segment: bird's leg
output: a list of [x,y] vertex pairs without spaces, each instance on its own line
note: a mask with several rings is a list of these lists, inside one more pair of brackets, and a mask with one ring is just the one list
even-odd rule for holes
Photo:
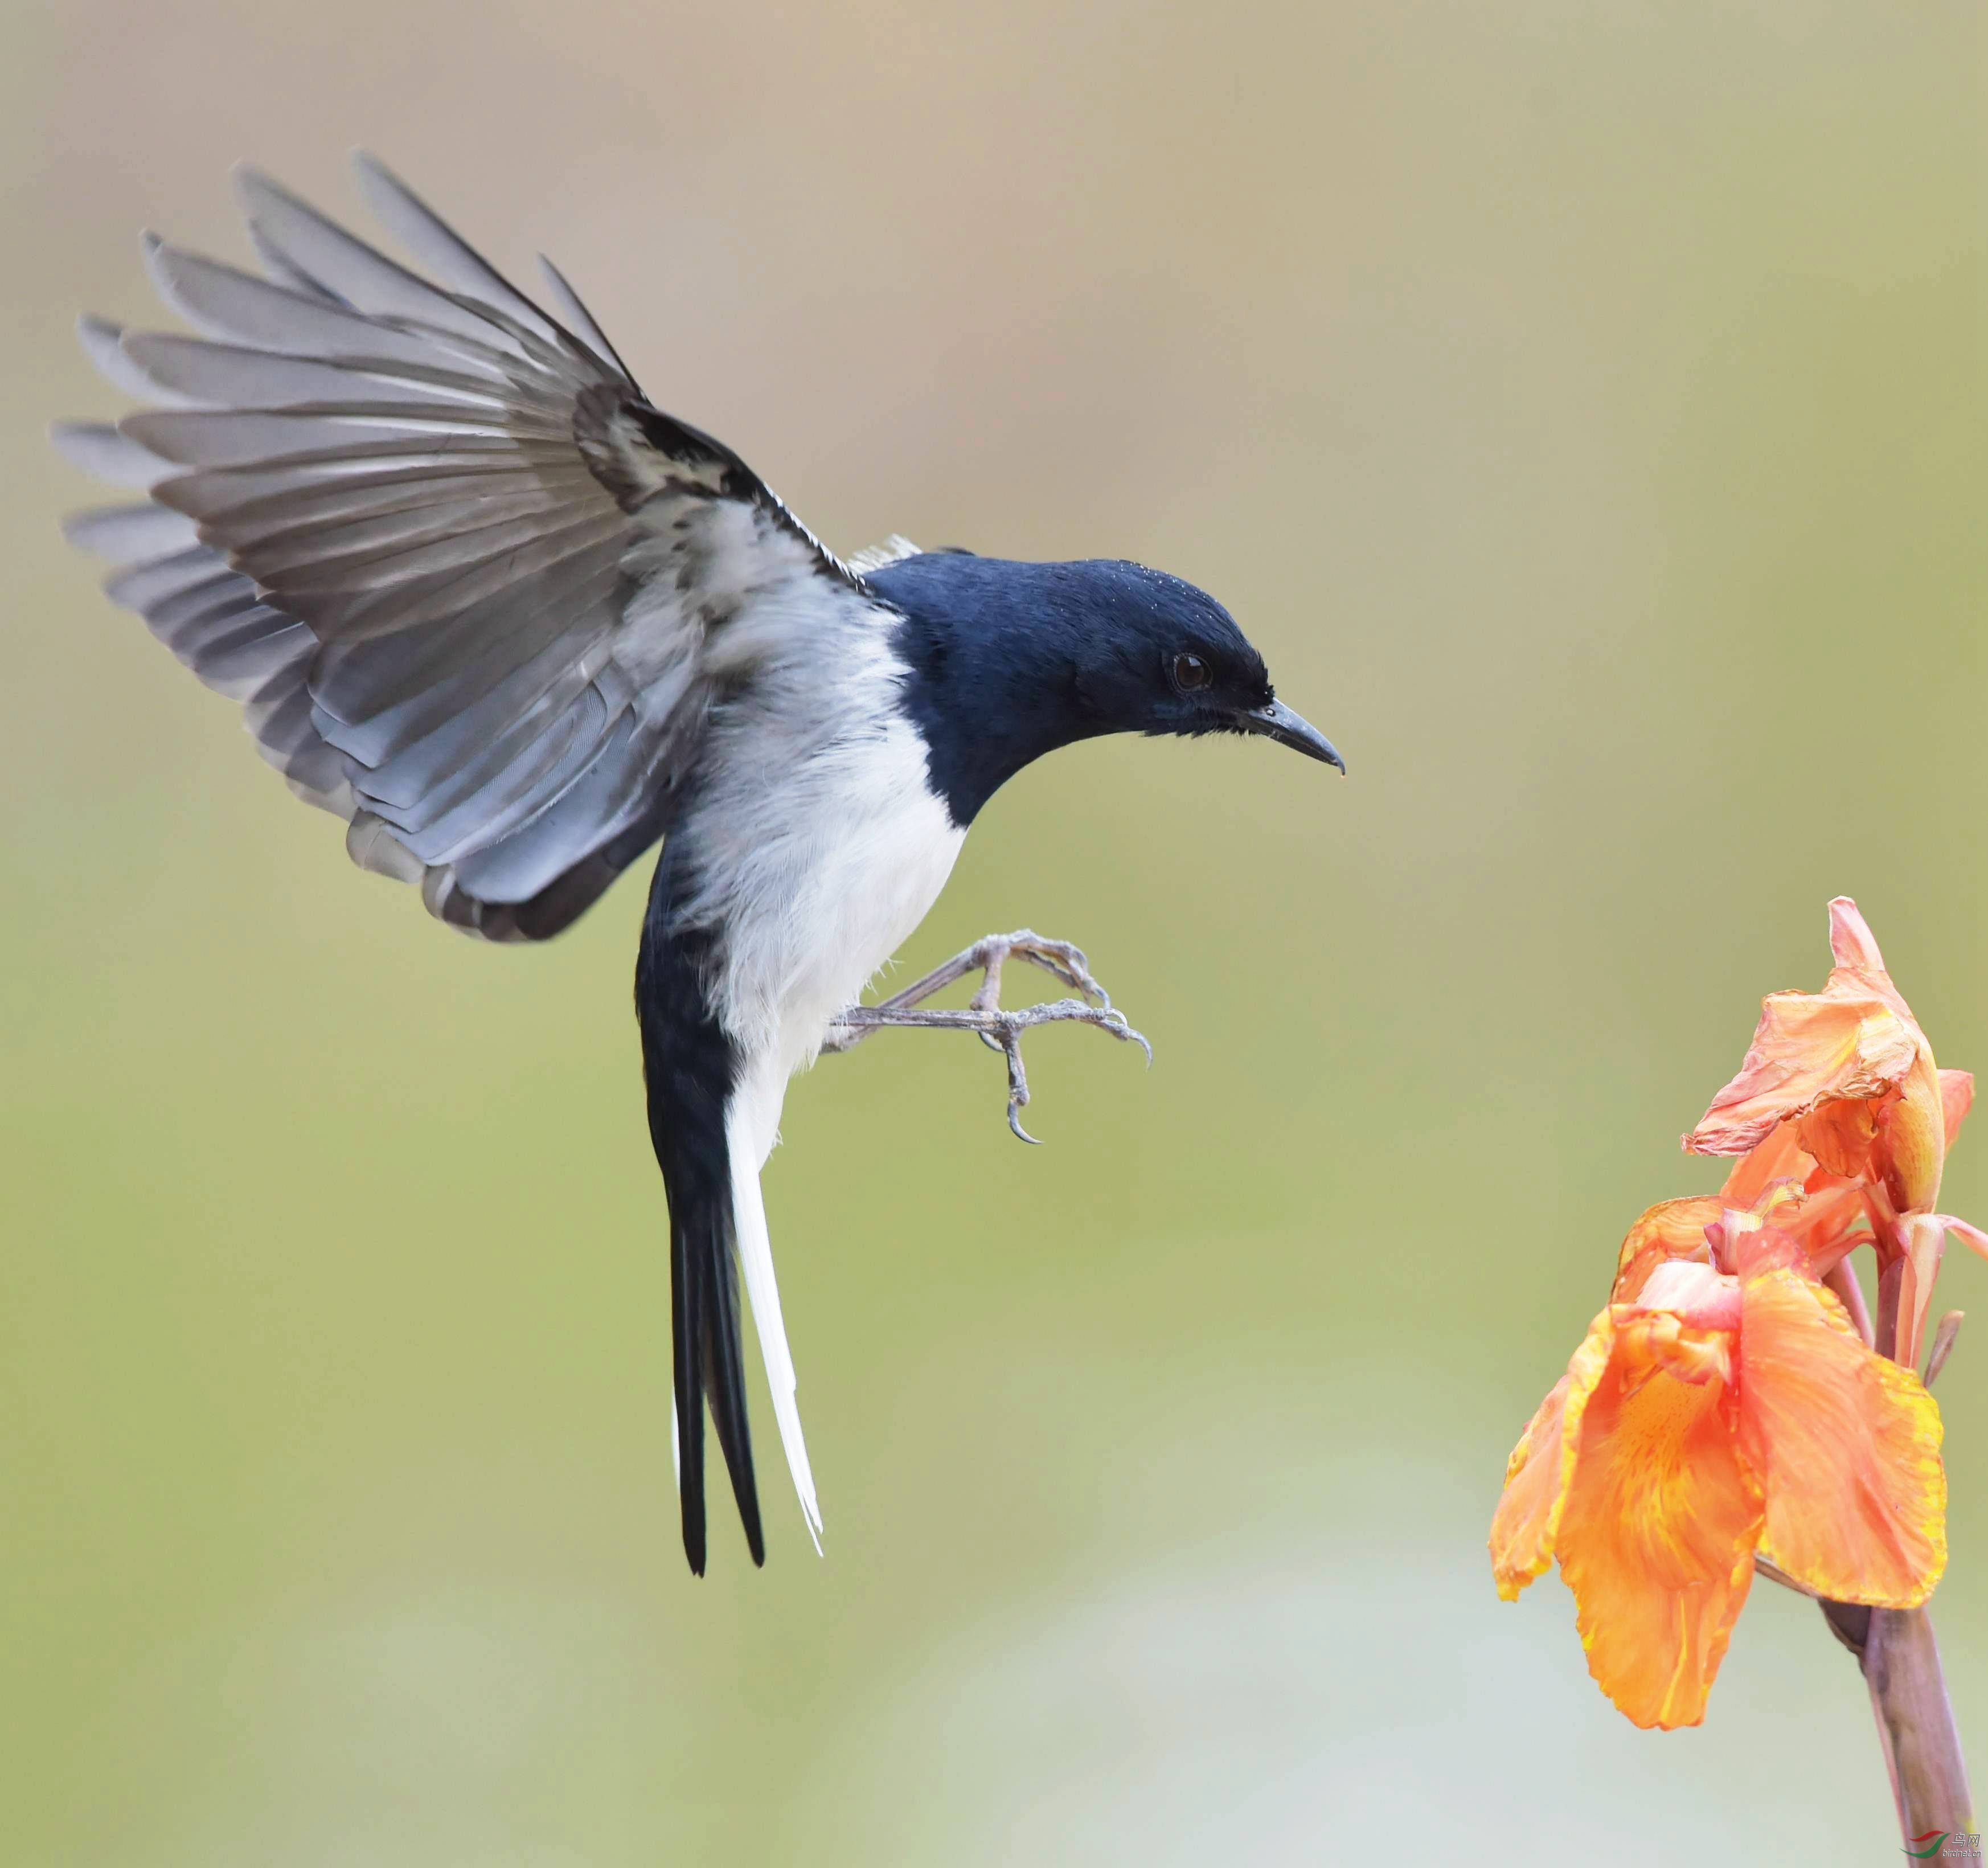
[[[845,1051],[874,1030],[891,1026],[970,1030],[1006,1057],[1009,1081],[1008,1120],[1012,1132],[1023,1142],[1036,1141],[1020,1125],[1019,1113],[1030,1096],[1019,1044],[1023,1032],[1037,1025],[1067,1022],[1088,1024],[1141,1047],[1151,1061],[1151,1046],[1111,1005],[1108,994],[1090,973],[1084,951],[1070,943],[1044,939],[1025,929],[1010,934],[989,936],[911,985],[873,1006],[854,1006],[843,1012],[823,1045],[824,1051]],[[1080,995],[1013,1010],[1002,1007],[999,1000],[1003,968],[1011,956],[1033,964]],[[964,1010],[924,1008],[923,1002],[975,970],[983,974],[982,983]]]

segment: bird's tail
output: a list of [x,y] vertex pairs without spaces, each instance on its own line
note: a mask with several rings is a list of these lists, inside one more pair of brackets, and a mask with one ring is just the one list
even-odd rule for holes
[[[685,1549],[694,1571],[703,1574],[705,1532],[702,1400],[708,1397],[755,1564],[764,1564],[763,1538],[756,1497],[744,1394],[736,1266],[742,1270],[783,1448],[810,1534],[819,1555],[822,1521],[798,1410],[796,1377],[786,1336],[759,1176],[750,1112],[735,1105],[726,1125],[729,1174],[726,1200],[691,1206],[671,1186],[673,1314],[676,1376],[672,1421],[672,1449],[681,1506]],[[676,1217],[680,1206],[689,1206],[684,1223]]]
[[754,1318],[779,1434],[807,1527],[819,1555],[822,1522],[798,1409],[796,1377],[784,1326],[758,1170],[772,1141],[769,1132],[774,1125],[743,1091],[735,1095],[726,1122],[737,1253]]

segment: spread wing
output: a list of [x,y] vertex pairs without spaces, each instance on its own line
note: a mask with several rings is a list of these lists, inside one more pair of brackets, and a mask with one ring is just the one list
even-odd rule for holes
[[715,686],[749,672],[752,632],[725,629],[749,606],[795,619],[863,589],[729,448],[651,407],[578,298],[547,264],[549,289],[563,323],[519,293],[385,169],[362,157],[359,177],[370,205],[434,283],[360,241],[253,171],[239,178],[265,279],[147,239],[147,260],[162,297],[200,336],[137,333],[86,319],[84,345],[113,384],[161,404],[110,425],[65,424],[56,439],[76,464],[150,497],[76,516],[69,535],[118,567],[106,586],[209,685],[241,700],[257,745],[303,797],[348,820],[348,849],[362,865],[419,884],[431,912],[491,939],[544,939],[570,923],[667,825],[671,788],[694,754]]

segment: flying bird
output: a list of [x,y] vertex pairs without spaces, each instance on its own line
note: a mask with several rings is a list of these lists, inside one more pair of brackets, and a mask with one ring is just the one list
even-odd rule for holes
[[[810,1535],[820,1530],[759,1183],[793,1074],[885,1024],[964,1027],[1007,1053],[1011,1125],[1026,1095],[1019,1034],[1044,1020],[1080,1019],[1133,1039],[1075,948],[1028,934],[990,938],[879,1006],[860,994],[935,902],[977,814],[1006,779],[1057,748],[1106,733],[1260,735],[1344,770],[1332,744],[1276,697],[1263,661],[1219,604],[1179,579],[1124,561],[1029,563],[890,544],[840,559],[806,530],[737,453],[651,403],[591,315],[548,262],[543,306],[525,296],[383,166],[360,156],[360,186],[411,267],[362,241],[255,171],[238,175],[261,277],[146,237],[144,255],[161,297],[198,335],[140,333],[86,317],[82,341],[111,384],[153,405],[113,424],[59,424],[55,439],[74,464],[147,497],[75,515],[68,536],[116,567],[106,587],[208,685],[240,701],[258,748],[301,797],[346,821],[347,850],[360,865],[418,885],[431,915],[484,939],[539,942],[572,924],[636,858],[661,843],[636,960],[635,995],[651,1135],[670,1209],[676,1459],[685,1551],[694,1572],[706,1566],[704,1419],[707,1403],[755,1564],[765,1558],[746,1413],[739,1283],[750,1301],[781,1438]],[[1010,957],[1043,967],[1079,996],[1019,1012],[999,1007],[1000,967]],[[986,980],[965,1012],[924,1007],[938,987],[978,970]]]

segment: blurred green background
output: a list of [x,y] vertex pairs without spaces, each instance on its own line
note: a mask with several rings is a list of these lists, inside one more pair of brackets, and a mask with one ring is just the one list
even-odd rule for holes
[[[1485,1862],[1891,1860],[1896,1843],[1862,1686],[1807,1604],[1755,1593],[1701,1732],[1634,1731],[1589,1684],[1557,1580],[1495,1599],[1482,1541],[1508,1447],[1604,1294],[1616,1242],[1648,1201],[1706,1188],[1675,1139],[1737,1064],[1761,992],[1820,984],[1825,903],[1854,893],[1946,1062],[1984,1067],[1984,50],[1978,0],[1220,8],[16,0],[1,27],[7,673],[0,685],[0,1855],[10,1864],[1305,1863],[1450,1851]],[[773,1552],[756,1575],[722,1511],[712,1575],[685,1575],[670,1481],[667,1262],[628,997],[642,883],[631,878],[578,931],[536,952],[479,948],[429,922],[408,892],[350,870],[331,821],[299,808],[174,664],[60,544],[58,514],[101,496],[50,459],[49,418],[120,406],[76,354],[78,310],[155,317],[133,237],[141,225],[244,256],[225,171],[249,156],[337,212],[363,142],[397,165],[504,265],[552,252],[665,406],[726,438],[831,542],[852,549],[891,530],[1021,557],[1123,554],[1217,593],[1267,652],[1283,692],[1346,751],[1347,781],[1256,744],[1094,744],[1009,787],[904,959],[1023,922],[1086,944],[1158,1063],[1073,1031],[1034,1039],[1026,1152],[1006,1135],[998,1064],[965,1040],[905,1033],[827,1062],[796,1085],[766,1179],[826,1515],[825,1560],[809,1550],[757,1396]],[[1963,1338],[1942,1396],[1949,1426],[1953,1569],[1936,1606],[1979,1786],[1988,1791],[1988,1332]],[[1966,1138],[1947,1203],[1988,1219],[1988,1130]],[[1988,1317],[1988,1265],[1950,1263],[1945,1300]]]

